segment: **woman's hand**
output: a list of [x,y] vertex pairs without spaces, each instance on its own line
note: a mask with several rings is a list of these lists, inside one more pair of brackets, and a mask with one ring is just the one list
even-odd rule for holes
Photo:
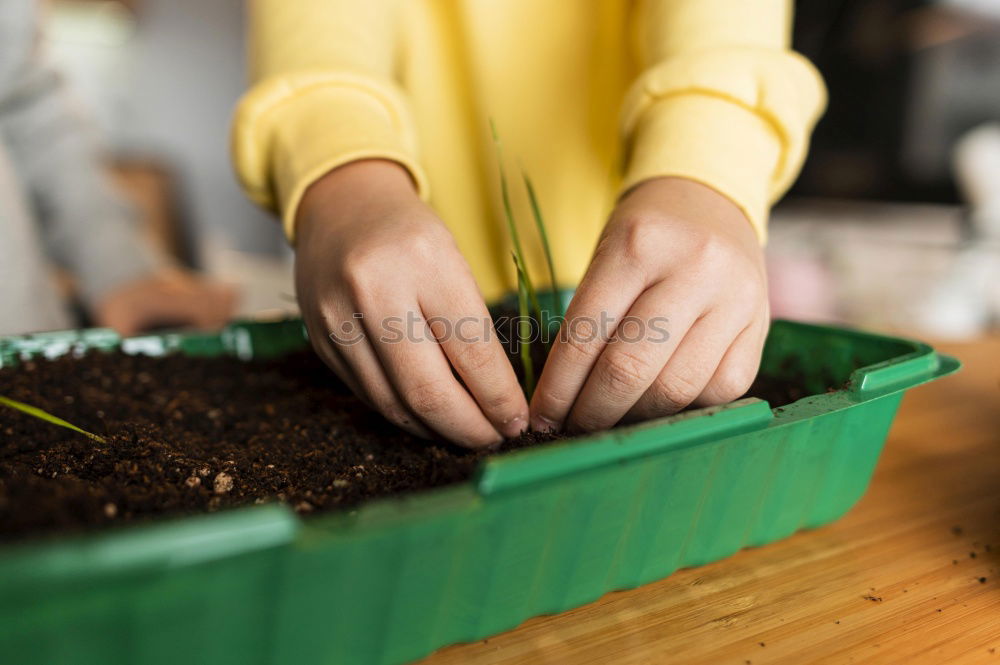
[[301,203],[297,218],[296,280],[299,303],[313,346],[324,361],[361,398],[399,426],[425,438],[434,434],[472,448],[497,444],[505,437],[515,437],[527,428],[528,406],[469,268],[444,224],[418,197],[407,172],[396,163],[379,160],[362,160],[337,168],[310,187]]
[[134,335],[152,329],[166,327],[192,327],[204,330],[217,330],[229,321],[235,309],[238,294],[232,287],[181,269],[167,268],[149,276],[123,285],[99,300],[91,313],[97,326],[112,328],[124,336]]
[[769,322],[763,254],[755,232],[741,211],[724,196],[701,184],[681,178],[659,178],[639,184],[619,202],[603,234],[591,264],[570,305],[558,339],[549,356],[531,402],[531,424],[534,429],[602,430],[624,419],[635,421],[674,413],[691,404],[710,405],[728,402],[745,394],[756,374]]

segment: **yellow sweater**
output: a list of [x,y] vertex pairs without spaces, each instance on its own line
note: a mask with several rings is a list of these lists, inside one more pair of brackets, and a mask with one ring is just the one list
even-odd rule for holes
[[[789,50],[790,1],[781,0],[253,0],[249,19],[254,85],[238,106],[233,132],[233,154],[240,181],[251,199],[280,213],[293,243],[295,210],[307,186],[334,167],[361,158],[385,158],[401,162],[452,231],[488,301],[511,288],[514,276],[499,198],[498,170],[488,122],[495,120],[512,182],[515,213],[524,238],[534,238],[529,205],[517,172],[522,167],[533,179],[549,229],[559,278],[565,287],[579,282],[614,199],[632,185],[655,176],[683,176],[713,187],[739,205],[764,240],[768,207],[788,188],[802,164],[810,131],[826,101],[822,81],[809,62]],[[540,249],[526,240],[529,270],[540,283],[546,275]]]

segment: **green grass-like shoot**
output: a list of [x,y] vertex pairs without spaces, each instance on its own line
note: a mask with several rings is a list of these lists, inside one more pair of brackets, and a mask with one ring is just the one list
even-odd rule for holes
[[[527,271],[526,266],[525,256],[514,219],[513,210],[510,199],[508,182],[503,167],[502,146],[494,123],[491,119],[490,124],[497,156],[501,190],[501,195],[505,218],[512,244],[516,263],[519,262],[523,273],[524,286],[529,303],[540,320],[542,312],[533,283]],[[519,282],[523,279],[519,276]]]
[[535,189],[527,173],[522,169],[521,173],[528,195],[536,228],[541,239],[548,270],[552,293],[552,306],[547,315],[540,305],[535,287],[528,270],[520,237],[515,223],[508,182],[504,169],[502,147],[495,124],[491,118],[490,125],[497,156],[503,210],[513,249],[512,253],[517,274],[519,319],[518,328],[519,354],[523,369],[525,394],[530,399],[535,387],[535,373],[533,368],[530,318],[533,314],[540,327],[540,332],[548,330],[549,319],[554,316],[561,319],[565,314],[562,306],[551,248],[541,209]]
[[552,302],[552,315],[562,318],[565,313],[562,308],[554,262],[543,216],[533,184],[527,173],[522,170],[522,177],[528,193],[533,215],[537,229],[543,245],[544,253],[549,274]]
[[0,404],[19,411],[30,416],[49,423],[82,434],[91,439],[102,444],[106,444],[106,440],[102,437],[82,429],[41,409],[0,395]]
[[527,281],[526,272],[522,263],[517,256],[513,255],[518,277],[518,306],[519,314],[517,330],[519,355],[522,364],[524,379],[524,390],[529,401],[535,388],[535,375],[531,353],[532,347],[530,343],[531,327],[528,293],[526,286]]

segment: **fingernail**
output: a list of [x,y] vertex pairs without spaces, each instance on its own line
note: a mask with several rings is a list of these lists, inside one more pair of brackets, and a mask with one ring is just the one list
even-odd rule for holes
[[539,432],[553,432],[558,430],[558,424],[555,422],[543,416],[538,415],[531,417],[531,430]]
[[501,432],[506,439],[516,438],[526,431],[528,424],[524,417],[516,416],[502,423]]

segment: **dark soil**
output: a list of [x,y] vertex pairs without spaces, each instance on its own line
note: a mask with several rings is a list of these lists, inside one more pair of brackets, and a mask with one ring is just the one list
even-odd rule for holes
[[[472,451],[410,437],[366,409],[311,352],[303,351],[278,360],[245,362],[229,358],[152,357],[91,353],[83,357],[30,362],[0,372],[0,394],[41,408],[106,438],[106,445],[0,406],[0,541],[14,540],[29,534],[75,530],[150,519],[156,516],[208,512],[239,505],[283,501],[302,514],[356,506],[365,500],[460,482],[469,478],[487,451]],[[755,393],[777,406],[797,399],[798,392],[763,379]],[[553,435],[530,434],[503,444],[501,452],[556,439]]]

